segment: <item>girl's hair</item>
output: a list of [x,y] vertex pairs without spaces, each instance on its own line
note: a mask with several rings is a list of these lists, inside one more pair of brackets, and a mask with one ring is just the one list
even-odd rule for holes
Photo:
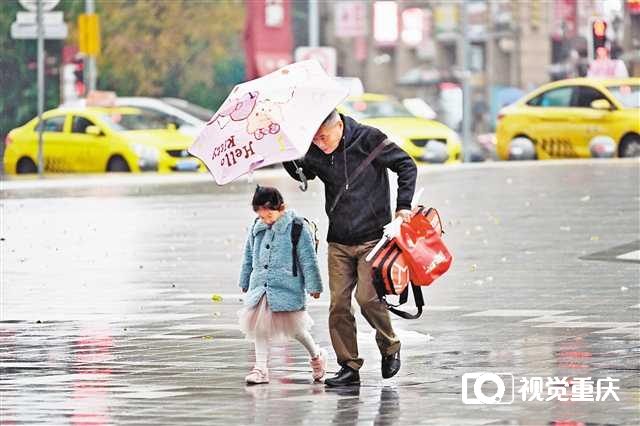
[[257,185],[252,201],[252,206],[254,211],[256,211],[261,207],[271,210],[279,210],[283,207],[284,202],[283,198],[280,192],[276,188],[272,187],[264,187]]

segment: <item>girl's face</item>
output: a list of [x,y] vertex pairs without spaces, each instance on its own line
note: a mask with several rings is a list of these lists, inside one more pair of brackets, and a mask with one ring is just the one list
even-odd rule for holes
[[282,216],[284,212],[284,208],[280,210],[273,210],[262,207],[259,207],[256,212],[258,216],[265,224],[270,225],[274,223]]

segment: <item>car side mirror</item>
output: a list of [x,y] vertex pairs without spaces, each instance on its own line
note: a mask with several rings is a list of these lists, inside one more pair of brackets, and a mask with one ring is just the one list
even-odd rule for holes
[[85,128],[85,133],[89,135],[97,136],[101,136],[103,134],[99,127],[95,125],[90,125]]
[[611,106],[610,102],[605,99],[598,99],[591,102],[590,107],[597,110],[606,110],[608,111],[612,109],[612,104]]

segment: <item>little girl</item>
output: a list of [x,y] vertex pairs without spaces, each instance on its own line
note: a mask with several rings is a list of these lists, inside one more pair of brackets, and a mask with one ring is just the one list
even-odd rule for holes
[[[326,352],[317,345],[309,332],[313,322],[305,309],[305,289],[314,298],[318,298],[322,290],[322,283],[316,257],[314,239],[307,225],[303,226],[297,246],[297,256],[293,257],[292,226],[296,216],[294,212],[286,209],[282,196],[276,188],[258,186],[255,191],[252,202],[253,209],[258,215],[247,238],[239,282],[242,292],[247,293],[245,300],[245,307],[240,313],[240,327],[250,341],[254,341],[256,364],[245,379],[248,384],[269,383],[269,376],[267,363],[270,343],[284,342],[291,338],[299,341],[309,353],[313,379],[318,382],[324,377],[327,360]],[[296,274],[294,275],[293,261],[297,261]]]

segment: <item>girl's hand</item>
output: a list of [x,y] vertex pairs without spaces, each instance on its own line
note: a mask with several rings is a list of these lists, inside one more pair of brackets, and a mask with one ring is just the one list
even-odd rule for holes
[[313,292],[309,293],[311,297],[315,298],[313,299],[318,299],[320,296],[320,292]]
[[244,288],[240,289],[242,290],[242,293],[245,293],[249,290],[245,288]]

